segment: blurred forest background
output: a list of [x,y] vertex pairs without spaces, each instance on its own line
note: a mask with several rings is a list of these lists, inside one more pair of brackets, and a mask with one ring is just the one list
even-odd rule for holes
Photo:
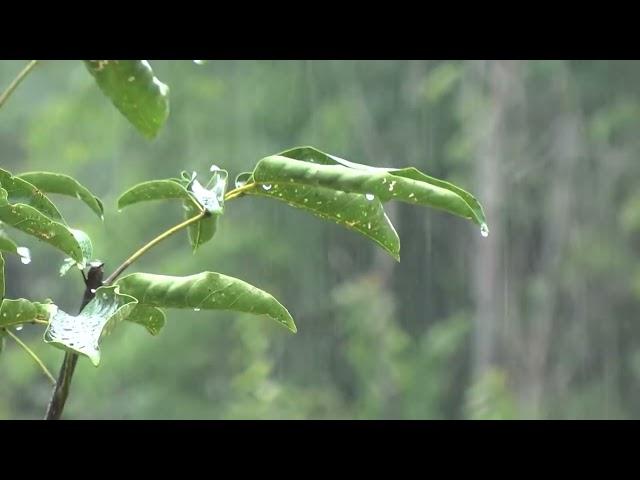
[[[386,207],[402,241],[400,264],[362,236],[278,202],[246,197],[228,205],[215,239],[193,256],[184,233],[160,245],[130,270],[183,276],[208,269],[239,277],[273,294],[290,310],[300,330],[294,336],[269,319],[249,315],[168,310],[168,322],[159,337],[152,337],[139,325],[124,324],[102,343],[103,361],[97,369],[81,358],[64,415],[70,419],[495,419],[640,418],[640,266],[637,261],[640,242],[640,62],[615,61],[213,61],[199,67],[190,61],[150,61],[155,72],[171,89],[171,116],[156,140],[149,142],[136,132],[103,95],[80,61],[43,61],[0,110],[0,165],[14,173],[42,169],[74,175],[105,201],[104,225],[81,203],[55,196],[69,223],[93,236],[95,254],[111,271],[137,247],[183,218],[180,204],[142,204],[118,214],[114,201],[122,191],[143,180],[173,177],[181,170],[207,172],[211,163],[230,170],[230,176],[252,168],[258,159],[296,145],[311,145],[352,161],[378,166],[414,166],[431,175],[452,181],[475,194],[485,207],[491,233],[486,239],[472,223],[440,212],[398,203]],[[76,311],[84,288],[79,273],[57,276],[64,255],[12,229],[32,252],[33,262],[26,266],[7,254],[7,297],[52,298],[66,311]],[[25,353],[9,340],[0,359],[0,419],[43,418],[51,388],[46,378]],[[19,333],[56,375],[64,353],[41,342],[42,328],[27,326]],[[5,88],[27,62],[1,61],[0,89]]]

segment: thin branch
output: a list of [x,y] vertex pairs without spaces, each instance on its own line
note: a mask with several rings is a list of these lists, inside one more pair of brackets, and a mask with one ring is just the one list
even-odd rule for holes
[[32,60],[18,75],[12,82],[6,90],[0,96],[0,109],[3,105],[24,79],[31,71],[35,67],[39,60]]
[[206,211],[202,211],[197,215],[171,228],[158,236],[143,246],[120,265],[104,282],[105,286],[111,283],[129,266],[153,247],[165,239],[192,224],[195,223],[205,217],[207,213]]
[[234,189],[226,193],[225,198],[224,196],[225,201],[228,201],[238,197],[244,194],[244,192],[254,189],[258,185],[259,184],[254,182],[255,183],[250,183]]
[[[71,382],[78,359],[78,354],[67,351],[65,354],[50,400],[45,416],[45,420],[58,420],[62,415],[70,389]],[[79,315],[89,302],[94,298],[96,290],[102,285],[103,273],[103,264],[91,268],[87,276],[82,271],[82,275],[85,281],[85,289],[79,310]]]
[[37,355],[9,329],[5,329],[5,332],[21,347],[27,352],[38,365],[49,379],[54,386],[57,383],[54,377],[47,368]]

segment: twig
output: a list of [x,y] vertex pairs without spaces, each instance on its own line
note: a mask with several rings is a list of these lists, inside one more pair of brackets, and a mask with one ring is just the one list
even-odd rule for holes
[[24,79],[31,71],[35,67],[39,60],[32,60],[18,75],[12,82],[6,90],[0,96],[0,109],[3,105]]
[[9,329],[5,329],[6,334],[12,338],[17,344],[25,350],[38,365],[42,370],[47,377],[49,378],[53,385],[57,384],[55,378],[36,354]]

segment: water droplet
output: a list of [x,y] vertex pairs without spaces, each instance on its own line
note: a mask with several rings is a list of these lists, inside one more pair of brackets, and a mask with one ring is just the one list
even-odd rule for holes
[[488,237],[489,233],[489,230],[487,225],[485,224],[487,223],[483,223],[480,229],[482,237]]
[[128,76],[128,81],[131,82],[133,82],[135,80],[135,76],[130,76],[129,78]]
[[269,184],[263,184],[262,187],[265,191],[267,191],[271,189],[273,187]]
[[96,293],[96,289],[92,289],[94,288],[90,289],[91,294],[92,293]]
[[200,311],[202,309],[198,308],[194,308],[193,310],[196,312]]
[[370,201],[374,200],[374,198],[375,198],[373,194],[367,193],[366,195],[365,193],[365,198]]
[[16,251],[20,257],[21,262],[24,264],[28,264],[31,262],[31,258],[29,249],[25,247],[17,247]]
[[117,213],[121,213],[122,211],[122,209],[118,209],[117,212]]
[[204,65],[206,61],[207,60],[193,60],[194,63],[198,65]]
[[394,187],[394,186],[397,182],[396,181],[392,181],[389,186],[389,191],[393,191]]
[[16,326],[15,329],[17,331],[21,331],[23,329],[23,325],[21,324],[20,324]]

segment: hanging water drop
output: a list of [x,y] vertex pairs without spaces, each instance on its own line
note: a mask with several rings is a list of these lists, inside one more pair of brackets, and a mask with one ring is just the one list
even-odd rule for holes
[[269,184],[263,184],[262,187],[265,191],[268,191],[273,187]]
[[374,198],[375,198],[373,194],[369,193],[367,193],[366,195],[365,193],[365,198],[370,201],[374,200]]
[[482,237],[488,237],[489,233],[489,230],[487,225],[485,224],[487,223],[483,223],[480,229]]

